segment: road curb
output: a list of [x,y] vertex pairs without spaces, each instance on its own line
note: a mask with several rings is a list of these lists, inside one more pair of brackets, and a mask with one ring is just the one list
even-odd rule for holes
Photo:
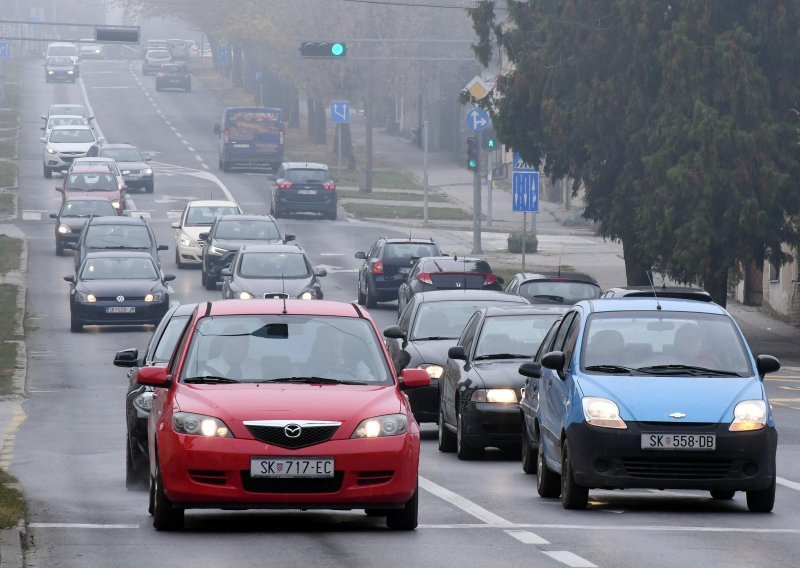
[[21,520],[15,528],[0,530],[0,568],[24,568],[25,564],[24,557],[25,544],[27,537],[25,523]]

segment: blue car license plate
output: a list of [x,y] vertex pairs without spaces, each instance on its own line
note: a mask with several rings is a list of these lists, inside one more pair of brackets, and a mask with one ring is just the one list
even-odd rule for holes
[[687,434],[667,433],[641,433],[641,449],[646,450],[678,450],[701,451],[715,451],[716,438],[715,434],[705,434],[691,433]]

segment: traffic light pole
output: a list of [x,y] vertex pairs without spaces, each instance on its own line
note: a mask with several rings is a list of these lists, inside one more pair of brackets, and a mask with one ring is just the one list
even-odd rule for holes
[[487,204],[488,212],[487,210],[488,218],[487,224],[490,228],[492,225],[493,210],[492,206],[493,192],[493,166],[492,162],[493,152],[489,149],[487,152],[487,184],[488,188],[487,193]]
[[482,254],[481,237],[481,190],[482,188],[480,167],[481,161],[481,143],[476,143],[477,165],[473,172],[473,227],[473,243],[472,254]]

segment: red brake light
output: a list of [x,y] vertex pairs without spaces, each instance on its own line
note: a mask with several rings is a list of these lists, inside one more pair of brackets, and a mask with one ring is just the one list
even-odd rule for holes
[[281,130],[279,132],[279,144],[282,145],[284,144],[284,132],[285,131]]
[[485,275],[484,285],[488,285],[493,284],[497,282],[497,277],[492,273],[490,273]]
[[377,260],[373,265],[372,270],[373,274],[383,274],[384,272],[384,268],[383,261],[381,260]]
[[324,184],[324,189],[327,190],[335,190],[335,185],[333,181],[329,181]]
[[229,129],[225,129],[223,135],[223,139],[225,143],[231,142],[230,141],[230,134]]
[[417,279],[421,282],[428,284],[434,284],[432,283],[431,274],[429,273],[422,273],[418,274]]
[[277,185],[278,189],[291,189],[293,184],[289,181],[283,180],[278,180]]

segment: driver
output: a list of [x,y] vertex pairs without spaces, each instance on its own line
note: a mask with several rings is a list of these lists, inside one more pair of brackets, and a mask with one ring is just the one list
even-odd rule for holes
[[320,375],[332,378],[349,379],[359,378],[369,380],[374,378],[369,366],[359,358],[358,350],[353,349],[356,338],[353,338],[345,332],[332,325],[324,324],[318,329],[312,349],[311,355],[315,367]]

